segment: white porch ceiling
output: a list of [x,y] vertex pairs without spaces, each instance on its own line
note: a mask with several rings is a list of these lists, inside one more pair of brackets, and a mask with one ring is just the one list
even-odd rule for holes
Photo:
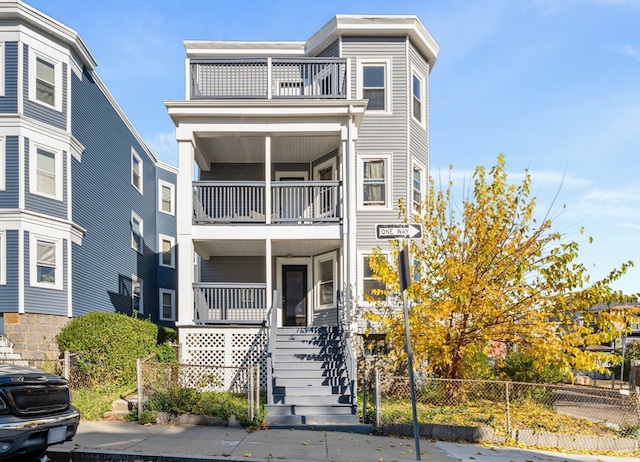
[[[202,155],[211,162],[220,163],[262,163],[265,159],[265,136],[248,136],[244,134],[240,136],[211,137],[201,136],[197,138],[197,146]],[[319,136],[271,136],[271,155],[272,161],[279,162],[309,163],[330,152],[340,148],[340,137],[336,135],[323,135]]]
[[[195,241],[194,246],[197,253],[206,258],[212,256],[265,256],[265,240],[211,240],[209,241]],[[342,241],[338,239],[320,239],[316,240],[294,240],[272,241],[272,254],[275,257],[290,256],[307,256],[320,254],[337,248],[342,245]]]

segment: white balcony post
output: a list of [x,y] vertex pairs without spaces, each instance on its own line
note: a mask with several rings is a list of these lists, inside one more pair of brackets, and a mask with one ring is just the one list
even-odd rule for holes
[[[265,202],[264,206],[265,216],[265,222],[267,225],[271,223],[271,217],[272,213],[271,209],[272,205],[271,199],[272,195],[271,186],[271,138],[268,134],[265,138],[265,185],[264,198]],[[271,294],[270,290],[267,290],[267,294]]]
[[272,99],[272,58],[268,56],[267,61],[267,99]]
[[182,268],[178,275],[178,310],[177,325],[193,325],[194,313],[194,298],[193,289],[194,275],[192,270],[194,262],[194,251],[191,233],[192,227],[193,201],[193,192],[192,184],[193,176],[194,150],[190,140],[186,141],[181,140],[178,144],[179,162],[179,169],[176,188],[177,196],[177,203],[182,205],[176,208],[178,259],[178,268]]
[[[273,268],[272,261],[272,244],[271,239],[265,239],[265,273],[266,277],[265,286],[265,303],[266,311],[268,314],[270,307],[271,309],[270,303],[272,303],[273,280],[272,275]],[[281,319],[279,312],[277,319]],[[278,326],[269,326],[274,328]],[[266,322],[270,322],[269,318]]]

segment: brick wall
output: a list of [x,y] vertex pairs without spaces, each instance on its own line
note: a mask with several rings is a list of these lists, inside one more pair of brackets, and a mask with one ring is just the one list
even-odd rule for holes
[[55,337],[64,326],[69,322],[70,318],[65,316],[61,316],[38,314],[30,314],[4,313],[4,335],[14,343],[14,353],[20,353],[23,359],[52,359],[57,357],[59,353],[55,339]]

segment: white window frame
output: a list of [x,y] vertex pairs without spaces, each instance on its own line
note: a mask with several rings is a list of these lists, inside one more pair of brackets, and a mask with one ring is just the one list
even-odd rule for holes
[[[6,158],[5,147],[6,145],[4,137],[0,136],[0,191],[4,191],[6,188]],[[0,59],[2,59],[2,55],[0,52]],[[0,68],[0,75],[2,72],[2,68]],[[1,82],[1,75],[0,77],[0,84]],[[0,46],[2,45],[0,42]]]
[[392,97],[391,62],[391,58],[359,58],[357,61],[357,76],[356,91],[357,99],[363,99],[363,87],[364,67],[375,66],[384,66],[385,90],[385,110],[373,109],[366,108],[366,114],[372,114],[385,115],[392,114]]
[[[175,237],[159,234],[158,241],[159,266],[169,268],[175,269]],[[171,261],[169,265],[165,264],[163,257],[164,256],[163,243],[166,241],[170,242],[171,246],[170,254],[171,256]]]
[[[144,255],[144,226],[143,219],[133,211],[131,213],[131,247],[139,253]],[[140,231],[139,235],[140,237],[139,248],[136,248],[136,244],[134,230],[134,220],[138,222]]]
[[[134,188],[143,196],[144,174],[144,164],[143,160],[140,155],[136,152],[134,148],[131,148],[131,183]],[[138,174],[139,186],[136,185],[134,180],[135,178],[134,174],[135,170],[134,169],[135,161],[139,161],[138,162],[140,169]]]
[[[29,99],[34,102],[61,112],[62,110],[63,81],[62,76],[62,62],[33,49],[30,46],[29,55]],[[37,84],[37,60],[39,59],[53,66],[54,72],[54,104],[52,105],[38,99],[36,90]]]
[[[418,215],[423,213],[423,208],[425,197],[425,169],[420,163],[414,162],[412,164],[410,191],[411,190],[410,198],[411,204],[411,210],[413,214]],[[414,178],[413,176],[417,168],[420,172],[420,199],[419,210],[415,210],[414,195]]]
[[[159,319],[162,321],[175,321],[176,305],[176,295],[175,290],[160,288],[159,291]],[[169,294],[171,297],[171,317],[168,318],[164,316],[164,306],[163,299],[165,294]]]
[[[411,101],[410,106],[411,118],[423,127],[426,127],[426,100],[425,96],[426,86],[426,80],[423,74],[422,74],[412,67],[410,87],[411,91],[410,96]],[[420,104],[420,119],[416,118],[414,114],[414,104],[416,99],[414,92],[414,78],[418,80],[420,84],[420,93],[418,101]]]
[[[29,144],[29,168],[30,176],[29,189],[30,193],[49,198],[61,201],[63,197],[62,191],[63,187],[63,158],[62,151],[40,143],[30,139]],[[38,153],[38,149],[54,155],[54,178],[55,192],[53,195],[38,190],[38,171],[37,167]]]
[[[140,314],[144,314],[144,297],[143,284],[143,280],[136,275],[132,275],[131,280],[132,281],[131,286],[131,311]],[[137,311],[134,307],[135,291],[135,286],[139,286],[138,308]]]
[[6,248],[6,243],[7,235],[5,230],[0,230],[0,285],[6,285],[6,261],[7,257]]
[[[29,240],[30,272],[30,285],[34,287],[38,287],[57,290],[63,290],[63,241],[62,239],[30,233]],[[38,277],[37,273],[38,267],[37,250],[39,242],[51,244],[55,246],[55,259],[54,282],[50,283],[38,281]]]
[[[174,216],[175,214],[175,185],[169,182],[162,180],[158,180],[158,210],[163,213]],[[167,211],[163,209],[163,200],[162,193],[164,187],[169,188],[170,192],[170,209],[171,210]]]
[[[337,294],[336,296],[337,288],[337,257],[335,252],[325,254],[314,257],[314,270],[315,302],[316,309],[329,309],[337,307]],[[329,304],[321,304],[321,286],[322,282],[321,277],[321,264],[328,261],[332,262],[333,273],[333,277],[332,281],[333,285],[333,295],[332,293],[333,301]]]
[[[393,207],[391,202],[392,196],[392,154],[367,154],[365,155],[358,155],[357,183],[358,185],[358,199],[357,210],[359,211],[376,210],[392,210]],[[365,162],[370,161],[376,161],[382,159],[385,163],[385,203],[380,205],[372,204],[368,205],[364,203],[364,178]]]
[[[371,254],[371,252],[359,251],[357,253],[358,260],[357,263],[358,301],[359,305],[363,306],[372,307],[376,305],[376,302],[370,302],[365,299],[364,294],[364,258],[368,258]],[[381,252],[388,260],[390,257],[390,252]]]

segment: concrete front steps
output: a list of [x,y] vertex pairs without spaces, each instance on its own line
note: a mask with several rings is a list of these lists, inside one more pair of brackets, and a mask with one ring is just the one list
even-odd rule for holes
[[340,347],[338,330],[334,327],[317,327],[299,328],[278,328],[276,332],[275,357],[273,368],[273,404],[265,405],[267,426],[275,428],[302,428],[327,429],[367,433],[371,430],[370,426],[360,424],[355,408],[351,403],[351,390],[347,378],[343,354]]

